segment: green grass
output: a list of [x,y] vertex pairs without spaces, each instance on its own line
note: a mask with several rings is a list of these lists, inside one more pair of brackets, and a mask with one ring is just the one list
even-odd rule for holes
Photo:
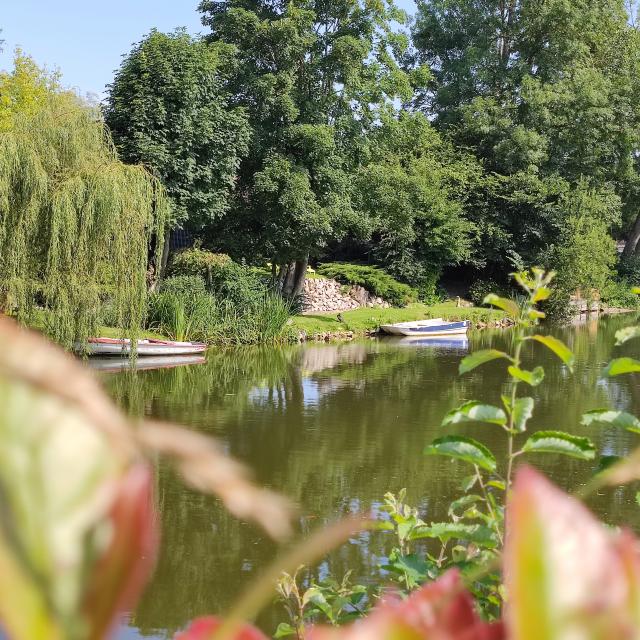
[[[308,335],[330,332],[352,331],[357,334],[363,334],[369,331],[378,329],[381,324],[401,322],[440,317],[446,320],[471,320],[474,324],[479,322],[488,323],[503,319],[506,315],[502,311],[478,307],[460,308],[456,307],[454,302],[445,302],[434,305],[426,305],[419,303],[411,304],[403,308],[361,308],[349,311],[312,315],[301,315],[293,318],[293,325],[298,331],[303,331]],[[336,318],[341,315],[342,323]]]

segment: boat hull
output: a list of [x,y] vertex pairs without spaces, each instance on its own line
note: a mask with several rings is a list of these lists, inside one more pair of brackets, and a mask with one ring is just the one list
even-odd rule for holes
[[399,336],[405,335],[401,331],[405,329],[416,327],[439,325],[444,324],[442,318],[434,318],[436,319],[421,320],[381,325],[380,329],[386,333]]
[[[200,354],[206,351],[207,345],[203,343],[183,342],[152,340],[138,340],[136,352],[138,356],[174,356]],[[94,338],[89,340],[85,348],[77,345],[77,350],[82,351],[91,356],[122,356],[131,354],[131,342],[127,339]]]
[[401,324],[393,325],[386,325],[382,328],[388,333],[401,336],[430,337],[463,335],[467,333],[469,326],[469,321],[463,321],[461,322],[454,322],[413,326],[402,326]]

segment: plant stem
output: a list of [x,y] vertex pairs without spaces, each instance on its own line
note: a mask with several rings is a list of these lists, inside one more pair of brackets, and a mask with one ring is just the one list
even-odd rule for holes
[[499,540],[501,547],[504,543],[503,538],[498,521],[497,516],[492,506],[488,496],[488,492],[484,483],[478,467],[474,464],[476,471],[476,476],[480,487],[483,493],[488,510],[492,518],[494,524],[494,528]]

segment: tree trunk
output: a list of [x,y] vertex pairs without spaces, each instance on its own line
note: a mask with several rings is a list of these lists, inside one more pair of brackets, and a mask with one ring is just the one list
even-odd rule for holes
[[294,299],[302,293],[306,276],[308,265],[308,256],[302,260],[295,261],[295,274],[293,288],[291,295]]
[[288,266],[287,274],[284,282],[283,289],[283,296],[289,297],[292,295],[295,283],[296,277],[296,262],[291,262]]
[[170,240],[171,232],[168,228],[165,232],[165,236],[162,255],[161,258],[160,265],[156,265],[151,262],[152,267],[148,271],[148,288],[150,292],[154,292],[157,288],[165,273],[169,257],[170,249]]
[[639,249],[640,233],[640,215],[639,213],[633,227],[628,236],[622,256],[626,259],[631,257],[636,254],[637,250]]

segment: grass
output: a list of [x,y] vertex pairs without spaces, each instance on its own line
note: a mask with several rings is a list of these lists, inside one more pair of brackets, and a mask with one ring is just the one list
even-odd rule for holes
[[[369,331],[376,330],[382,324],[410,321],[432,318],[441,317],[445,320],[471,320],[474,324],[479,322],[488,323],[500,320],[505,317],[504,312],[498,310],[478,307],[456,307],[454,302],[446,302],[433,305],[426,305],[419,303],[414,303],[402,308],[360,308],[349,311],[312,315],[301,315],[293,318],[293,326],[299,331],[304,331],[308,336],[320,333],[352,331],[357,334],[364,334]],[[342,321],[338,320],[337,315],[342,317]]]

